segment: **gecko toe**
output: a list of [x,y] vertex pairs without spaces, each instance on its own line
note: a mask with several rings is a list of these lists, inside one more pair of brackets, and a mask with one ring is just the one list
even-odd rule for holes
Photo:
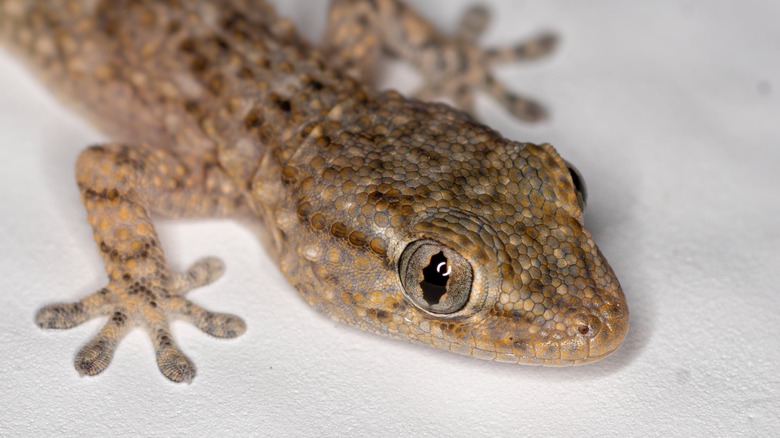
[[476,41],[484,32],[487,28],[490,22],[490,12],[488,8],[481,4],[473,4],[462,14],[456,35],[461,38],[467,41]]
[[521,120],[532,122],[542,121],[548,118],[548,114],[544,106],[533,100],[510,91],[501,83],[491,76],[488,76],[486,83],[486,91],[515,117]]
[[225,273],[225,265],[221,260],[215,257],[207,257],[197,261],[184,273],[174,275],[172,283],[172,289],[178,294],[183,294],[192,290],[212,283],[219,279]]
[[208,312],[208,314],[203,320],[196,323],[196,326],[206,333],[215,337],[222,338],[234,338],[239,336],[246,331],[246,324],[242,319],[234,315],[229,314]]
[[196,368],[193,362],[176,347],[172,345],[161,348],[157,353],[157,362],[159,369],[164,376],[175,383],[190,383],[196,374]]
[[213,257],[207,257],[197,261],[186,273],[193,279],[193,283],[197,286],[201,286],[211,284],[222,276],[225,271],[225,265],[219,258]]
[[518,44],[511,48],[511,52],[514,54],[514,58],[509,61],[520,61],[537,59],[548,55],[553,52],[559,43],[560,39],[558,35],[550,32],[545,32],[532,39]]
[[514,104],[508,107],[509,110],[513,115],[519,119],[531,122],[542,121],[548,118],[548,113],[544,106],[534,101],[528,100],[522,100],[516,99]]
[[106,315],[106,305],[108,301],[108,290],[104,288],[88,296],[82,300],[74,303],[59,303],[47,305],[40,309],[35,316],[35,323],[40,327],[46,329],[67,329],[75,327],[97,316]]
[[99,374],[107,368],[113,356],[116,344],[111,345],[106,339],[93,339],[78,352],[74,361],[74,365],[79,374],[93,376]]
[[84,321],[84,315],[80,308],[77,304],[67,303],[69,304],[54,304],[45,306],[38,311],[35,317],[35,322],[39,327],[47,329],[65,329],[74,327]]
[[119,343],[132,326],[129,320],[125,309],[117,307],[114,312],[98,334],[91,340],[77,353],[74,364],[80,375],[88,375],[93,376],[100,373],[107,368],[111,361],[115,351]]
[[174,313],[197,327],[204,332],[215,337],[222,338],[232,338],[242,335],[246,330],[246,324],[240,317],[231,314],[214,312],[207,310],[191,301],[181,297],[177,297],[168,301],[167,306]]

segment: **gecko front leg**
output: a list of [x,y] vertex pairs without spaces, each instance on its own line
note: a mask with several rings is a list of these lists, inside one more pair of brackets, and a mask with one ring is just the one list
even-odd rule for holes
[[336,66],[361,80],[369,81],[374,74],[377,59],[383,50],[412,64],[424,77],[424,85],[414,96],[423,100],[430,100],[443,96],[450,98],[461,109],[473,113],[476,92],[486,92],[517,118],[529,121],[537,121],[546,117],[546,112],[540,103],[511,91],[493,76],[492,69],[498,64],[536,59],[551,53],[557,42],[556,35],[545,33],[509,47],[486,49],[480,47],[477,41],[489,23],[489,13],[484,7],[474,6],[465,12],[455,35],[450,36],[442,34],[429,22],[399,0],[334,0],[331,5],[325,39],[325,48]]
[[97,375],[108,366],[117,346],[125,334],[135,326],[143,326],[153,342],[159,369],[169,379],[175,382],[189,382],[195,376],[196,368],[190,359],[178,348],[170,332],[169,322],[174,319],[185,319],[210,335],[223,338],[237,337],[245,331],[245,323],[237,316],[207,311],[184,297],[189,290],[212,283],[225,271],[222,262],[214,257],[199,260],[185,273],[173,273],[169,267],[150,218],[152,211],[169,216],[222,217],[235,215],[247,208],[239,191],[214,162],[208,159],[186,161],[167,151],[144,146],[106,145],[89,148],[80,155],[77,165],[77,180],[95,240],[101,252],[109,279],[107,286],[78,302],[45,306],[36,315],[36,323],[43,328],[68,329],[97,316],[110,316],[102,330],[80,350],[75,359],[75,366],[81,375]]

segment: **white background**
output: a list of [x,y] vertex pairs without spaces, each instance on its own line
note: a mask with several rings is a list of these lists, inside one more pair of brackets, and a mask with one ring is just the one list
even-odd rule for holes
[[[158,222],[158,229],[173,267],[180,270],[204,255],[224,258],[229,270],[220,282],[192,293],[193,300],[212,309],[240,314],[248,322],[248,333],[233,341],[212,339],[182,322],[174,325],[175,337],[199,368],[191,386],[170,384],[158,371],[147,335],[135,330],[122,343],[109,369],[99,377],[81,379],[71,365],[75,351],[103,325],[99,319],[67,331],[42,331],[33,324],[35,309],[52,301],[73,301],[103,286],[105,275],[74,184],[74,162],[82,147],[102,138],[58,104],[9,55],[0,56],[0,436],[284,436],[570,436],[681,435],[770,436],[780,428],[780,97],[780,3],[771,1],[497,1],[489,1],[497,17],[483,40],[488,45],[507,44],[546,28],[562,34],[562,47],[551,60],[502,68],[498,74],[511,88],[539,98],[552,110],[551,121],[533,126],[515,121],[487,99],[480,101],[479,117],[513,139],[551,142],[582,171],[591,189],[587,222],[623,284],[632,315],[630,332],[622,348],[602,362],[577,368],[546,369],[487,362],[374,336],[332,322],[309,308],[287,284],[250,232],[229,222]],[[285,2],[284,9],[315,40],[323,27],[325,3]],[[452,30],[467,1],[412,1],[442,29]],[[386,81],[409,92],[414,79],[407,67],[387,67]]]

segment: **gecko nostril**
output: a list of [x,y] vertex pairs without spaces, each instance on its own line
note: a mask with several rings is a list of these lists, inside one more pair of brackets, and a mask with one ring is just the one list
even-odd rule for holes
[[568,332],[570,336],[581,336],[587,338],[587,339],[597,337],[602,330],[602,323],[598,317],[594,315],[580,314],[572,322]]

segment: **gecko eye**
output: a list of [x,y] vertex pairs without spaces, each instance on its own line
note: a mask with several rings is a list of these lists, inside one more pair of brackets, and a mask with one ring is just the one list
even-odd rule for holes
[[578,202],[581,210],[584,211],[586,207],[587,201],[587,190],[586,186],[585,181],[581,174],[576,167],[567,161],[565,161],[567,167],[571,177],[574,186],[577,193]]
[[400,257],[399,272],[405,295],[411,300],[413,304],[425,311],[436,314],[450,314],[456,312],[464,307],[468,301],[470,296],[473,276],[470,263],[458,253],[451,249],[432,240],[418,240],[408,245]]

